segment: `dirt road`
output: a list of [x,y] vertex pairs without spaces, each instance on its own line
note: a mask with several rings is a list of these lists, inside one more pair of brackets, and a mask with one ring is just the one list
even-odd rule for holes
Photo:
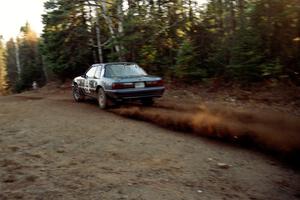
[[279,162],[269,157],[259,153],[203,138],[181,133],[166,130],[147,123],[132,120],[98,109],[96,104],[90,103],[74,103],[69,92],[62,91],[58,94],[27,93],[14,96],[0,97],[0,199],[105,199],[109,200],[120,199],[152,200],[207,199],[300,199],[300,173],[284,166]]

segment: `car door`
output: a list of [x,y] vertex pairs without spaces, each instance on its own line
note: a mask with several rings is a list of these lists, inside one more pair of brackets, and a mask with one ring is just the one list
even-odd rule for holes
[[96,91],[98,84],[99,86],[100,80],[101,71],[102,67],[101,69],[102,66],[101,65],[97,65],[97,69],[96,69],[94,77],[89,80],[89,85],[90,89],[89,87],[91,93],[90,94],[95,97],[97,97],[97,91]]
[[90,96],[93,95],[93,90],[95,90],[94,85],[95,74],[97,69],[97,66],[92,66],[86,73],[85,81],[84,86],[84,88],[85,94]]

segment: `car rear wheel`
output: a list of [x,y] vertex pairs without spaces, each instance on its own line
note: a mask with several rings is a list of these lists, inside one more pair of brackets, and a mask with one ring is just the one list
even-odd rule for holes
[[77,84],[74,84],[73,89],[73,97],[76,102],[81,102],[85,100],[85,95],[83,94],[82,93],[79,88]]
[[154,102],[153,98],[143,98],[145,99],[141,99],[141,103],[145,106],[151,106],[155,103]]
[[108,107],[108,103],[109,101],[103,89],[101,88],[99,88],[98,91],[98,103],[100,108],[102,109],[106,109]]

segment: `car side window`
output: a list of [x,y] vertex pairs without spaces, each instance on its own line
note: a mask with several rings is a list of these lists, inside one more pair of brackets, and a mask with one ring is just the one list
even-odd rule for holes
[[104,77],[105,69],[105,67],[103,66],[101,66],[100,75],[100,77]]
[[102,66],[99,65],[97,68],[95,75],[95,78],[99,79],[101,76],[101,72]]
[[91,69],[87,71],[86,74],[87,77],[92,78],[95,76],[95,73],[97,69],[97,66],[93,66],[95,67],[89,68]]

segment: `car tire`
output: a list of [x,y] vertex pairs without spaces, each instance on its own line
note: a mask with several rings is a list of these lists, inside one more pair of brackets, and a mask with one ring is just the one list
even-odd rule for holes
[[141,103],[145,106],[151,106],[155,103],[154,102],[153,98],[143,98],[145,99],[141,99]]
[[97,96],[98,104],[100,108],[101,109],[105,109],[107,108],[109,104],[109,100],[107,96],[102,88],[99,88],[98,91]]
[[76,102],[83,102],[85,100],[85,96],[79,88],[77,84],[74,84],[73,89],[73,97]]

